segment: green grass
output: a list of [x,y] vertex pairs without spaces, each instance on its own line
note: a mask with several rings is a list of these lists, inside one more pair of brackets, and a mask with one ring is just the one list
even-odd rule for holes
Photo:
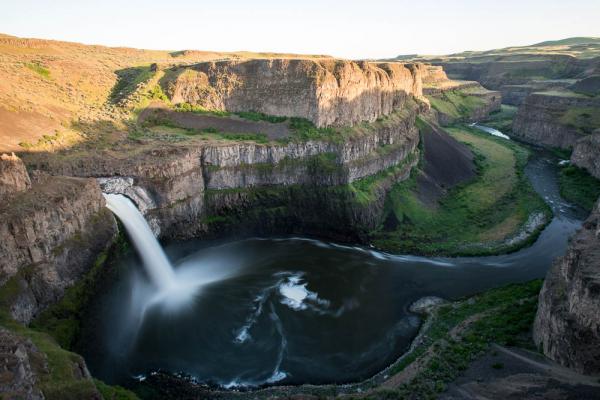
[[235,113],[240,117],[248,120],[257,121],[264,121],[272,123],[280,123],[285,122],[288,118],[284,116],[278,116],[268,115],[263,113],[251,111],[249,112],[239,112]]
[[501,109],[490,114],[486,120],[482,122],[482,124],[496,129],[506,134],[511,132],[513,120],[516,114],[518,107],[502,104]]
[[374,200],[376,191],[379,186],[387,181],[387,179],[394,177],[399,172],[405,168],[407,164],[412,163],[415,159],[415,155],[411,154],[401,163],[381,171],[375,174],[356,180],[348,185],[351,191],[355,194],[357,202],[362,205],[366,205]]
[[453,119],[465,119],[469,118],[475,109],[479,108],[485,104],[485,101],[481,97],[474,96],[460,90],[452,90],[444,92],[438,96],[427,96],[433,108],[439,112],[448,116]]
[[139,67],[126,68],[117,72],[117,83],[113,88],[110,95],[111,101],[116,102],[126,98],[135,92],[139,85],[148,81],[157,73],[151,70],[150,66],[141,66]]
[[340,135],[339,136],[337,129],[331,127],[323,128],[318,128],[310,121],[304,118],[292,117],[290,119],[289,126],[293,133],[291,140],[309,141],[307,140],[327,140],[336,142],[340,141],[344,138]]
[[[416,360],[421,360],[422,364],[413,380],[396,389],[378,390],[367,397],[373,399],[434,399],[474,361],[488,349],[491,343],[512,346],[516,345],[527,348],[533,348],[533,343],[529,335],[537,309],[537,299],[542,283],[541,279],[525,283],[512,285],[484,292],[469,299],[440,307],[432,317],[432,323],[424,333],[422,343],[415,349],[392,367],[390,375],[399,373]],[[470,317],[475,317],[472,323],[467,325],[452,338],[448,335],[451,330]],[[434,352],[430,357],[426,355],[431,348]],[[498,365],[493,368],[503,368]]]
[[185,128],[179,125],[170,119],[166,118],[147,118],[134,134],[135,135],[130,137],[135,138],[146,137],[150,138],[183,140],[187,138],[194,137],[201,139],[208,140],[251,141],[262,144],[270,143],[267,135],[262,133],[235,133],[223,132],[214,127],[210,127],[202,129],[195,129]]
[[94,382],[98,390],[101,394],[105,400],[137,400],[138,396],[134,393],[122,387],[118,386],[111,386],[106,384],[98,379],[94,379]]
[[226,111],[218,110],[210,110],[198,105],[193,105],[189,103],[180,103],[175,105],[175,111],[182,112],[188,112],[205,115],[212,115],[222,117],[226,117],[231,115],[231,113]]
[[154,100],[169,101],[169,100],[165,93],[163,92],[161,87],[157,84],[157,85],[153,86],[147,93],[146,95],[149,99]]
[[527,150],[516,143],[494,138],[466,127],[449,129],[454,138],[469,145],[475,154],[478,171],[476,179],[453,189],[441,200],[439,206],[433,209],[421,203],[417,195],[416,172],[410,179],[395,186],[388,196],[387,213],[386,221],[391,218],[397,220],[397,228],[387,231],[382,227],[372,234],[374,245],[389,251],[428,254],[448,254],[455,255],[486,254],[502,251],[509,251],[513,248],[503,248],[502,241],[516,233],[524,224],[533,212],[550,212],[547,206],[535,192],[522,172],[529,155]]
[[52,135],[43,135],[38,141],[34,143],[26,142],[19,142],[19,146],[25,149],[31,149],[36,148],[47,145],[51,145],[57,143],[63,138],[63,134],[61,132],[57,132]]
[[590,212],[600,196],[600,181],[591,175],[585,170],[572,165],[560,168],[559,180],[560,194],[564,199],[577,205]]
[[585,135],[590,134],[596,129],[600,128],[600,108],[594,108],[589,107],[585,108],[570,108],[564,112],[560,118],[560,122],[571,127],[576,128],[578,132]]
[[50,70],[47,68],[38,63],[24,63],[25,67],[36,73],[40,76],[45,79],[50,79]]

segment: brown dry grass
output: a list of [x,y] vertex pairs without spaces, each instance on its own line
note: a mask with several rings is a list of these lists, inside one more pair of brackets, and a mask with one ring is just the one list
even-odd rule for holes
[[[129,48],[118,48],[39,39],[26,39],[0,34],[0,151],[34,151],[39,140],[43,140],[43,135],[50,136],[60,133],[70,137],[80,134],[84,140],[93,140],[96,136],[113,135],[113,131],[104,131],[101,127],[108,121],[117,125],[127,115],[108,100],[117,80],[117,71],[156,63],[160,65],[185,64],[218,59],[268,58],[320,58],[325,56],[303,56],[291,54],[236,52],[232,53],[190,50],[178,51],[145,50]],[[33,145],[26,148],[19,145],[22,141]],[[84,125],[88,127],[85,132],[79,128]]]

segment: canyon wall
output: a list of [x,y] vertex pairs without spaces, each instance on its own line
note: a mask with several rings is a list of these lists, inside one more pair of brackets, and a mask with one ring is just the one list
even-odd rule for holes
[[[126,158],[117,158],[101,154],[83,159],[52,160],[31,166],[52,174],[98,178],[104,191],[124,194],[131,198],[146,216],[155,234],[163,238],[184,238],[220,235],[241,229],[263,233],[274,232],[303,231],[325,235],[335,230],[335,236],[347,240],[356,240],[362,231],[375,226],[378,222],[378,213],[383,210],[384,187],[392,184],[382,184],[373,190],[372,203],[360,204],[358,197],[349,187],[353,182],[388,171],[390,181],[405,179],[418,159],[416,155],[420,137],[415,121],[420,106],[410,101],[401,111],[396,111],[384,119],[362,128],[354,128],[353,133],[341,140],[333,139],[261,143],[246,141],[224,141],[179,145],[175,144],[159,146]],[[253,219],[244,213],[264,212],[262,218]],[[266,209],[273,211],[270,221],[268,213]],[[327,223],[335,220],[336,224]]]
[[597,60],[581,59],[568,55],[554,54],[532,54],[522,55],[505,55],[472,57],[464,60],[453,60],[436,62],[432,60],[436,65],[440,65],[452,78],[477,81],[487,88],[501,91],[505,104],[519,105],[525,100],[526,96],[534,91],[563,88],[572,84],[564,78],[574,78],[590,69]]
[[600,129],[597,129],[594,133],[581,139],[575,143],[571,157],[571,163],[579,167],[587,170],[592,175],[598,179],[600,179]]
[[578,140],[589,134],[593,126],[593,115],[600,110],[600,98],[589,97],[566,91],[562,92],[533,93],[527,97],[519,109],[513,123],[512,131],[515,136],[527,142],[551,147],[572,148]]
[[539,296],[539,305],[534,327],[534,340],[547,356],[563,365],[585,374],[600,375],[600,295],[600,201],[581,229],[574,237],[565,256],[557,260],[549,272]]
[[282,59],[262,60],[209,62],[167,70],[161,84],[173,103],[188,103],[214,110],[241,111],[255,111],[270,115],[306,118],[319,127],[334,125],[339,126],[352,125],[362,121],[373,121],[402,107],[409,96],[422,98],[422,76],[427,73],[423,64],[377,63],[324,59],[318,60]]
[[18,177],[20,189],[6,196],[0,205],[0,285],[4,285],[4,291],[10,293],[9,298],[3,299],[12,317],[21,322],[27,323],[42,309],[60,298],[66,288],[74,284],[90,267],[110,242],[116,231],[115,221],[104,205],[104,199],[95,180],[37,174],[29,185],[29,177],[21,164],[12,157],[0,159],[2,175],[0,181],[13,180]]

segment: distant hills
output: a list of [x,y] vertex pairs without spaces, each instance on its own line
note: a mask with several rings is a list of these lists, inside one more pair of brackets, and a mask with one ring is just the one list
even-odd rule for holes
[[547,41],[525,46],[517,46],[481,51],[466,51],[445,55],[420,55],[416,54],[400,55],[384,61],[404,61],[452,60],[471,58],[501,56],[530,56],[550,54],[558,54],[569,55],[579,58],[589,58],[600,57],[600,37],[572,37],[563,39]]

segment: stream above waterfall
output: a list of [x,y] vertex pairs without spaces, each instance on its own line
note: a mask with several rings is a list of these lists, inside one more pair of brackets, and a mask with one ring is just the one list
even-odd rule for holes
[[536,189],[553,209],[555,217],[532,246],[511,254],[487,257],[437,258],[385,254],[368,247],[343,245],[315,239],[294,237],[254,238],[233,242],[210,242],[195,240],[170,244],[164,248],[177,278],[190,283],[189,300],[175,308],[166,306],[161,299],[149,301],[154,292],[151,276],[146,273],[137,256],[129,254],[118,261],[119,278],[93,305],[83,329],[94,334],[86,337],[86,345],[82,352],[93,375],[109,383],[126,385],[133,380],[140,380],[157,371],[183,374],[198,382],[229,388],[255,387],[274,384],[341,383],[365,379],[382,370],[406,351],[419,329],[422,318],[408,311],[411,303],[426,296],[436,296],[451,300],[510,283],[522,282],[544,277],[554,258],[564,253],[568,239],[580,225],[582,215],[559,196],[556,180],[556,159],[536,155],[527,166],[526,173]]

